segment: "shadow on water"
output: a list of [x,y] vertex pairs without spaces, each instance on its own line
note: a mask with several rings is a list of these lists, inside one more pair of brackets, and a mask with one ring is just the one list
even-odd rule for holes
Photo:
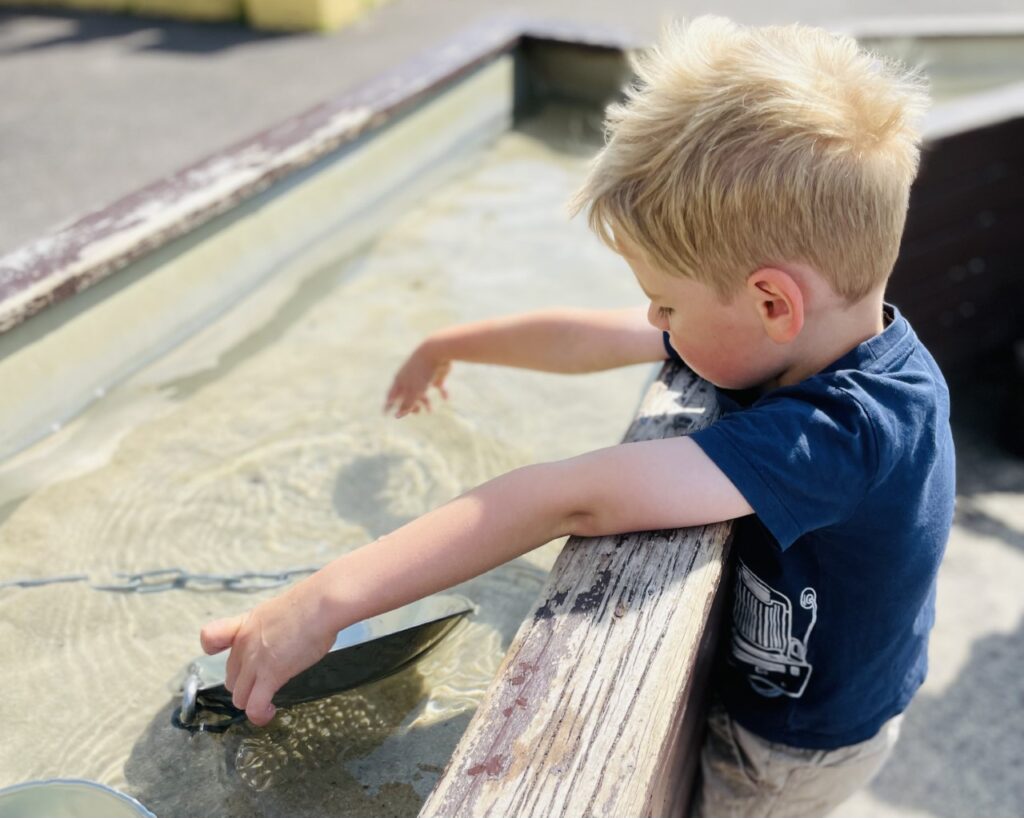
[[[487,686],[496,666],[479,658],[496,646],[500,656],[507,649],[524,617],[529,613],[548,573],[520,558],[452,589],[477,603],[479,611],[461,625],[425,660],[395,675],[348,692],[280,711],[274,722],[262,729],[243,722],[222,734],[190,734],[171,725],[171,714],[177,703],[171,700],[157,712],[134,746],[124,768],[128,792],[161,818],[192,818],[198,815],[215,815],[219,818],[312,818],[360,816],[415,816],[450,758],[471,717],[481,689]],[[431,691],[427,674],[444,691]],[[416,719],[427,712],[432,718]]]
[[322,302],[341,281],[358,274],[367,263],[366,254],[374,243],[368,242],[338,263],[326,265],[302,281],[295,290],[277,309],[271,319],[261,324],[221,353],[215,364],[208,368],[165,382],[162,386],[163,391],[174,400],[183,400],[209,384],[224,379],[239,366],[278,342],[315,307]]
[[[282,711],[268,727],[260,729],[243,722],[222,734],[190,734],[171,726],[172,702],[160,711],[134,747],[124,769],[131,793],[162,818],[203,815],[234,816],[292,816],[416,814],[420,800],[410,783],[396,783],[373,792],[347,769],[348,763],[374,751],[390,736],[424,696],[421,676],[413,669],[362,688]],[[425,732],[444,731],[444,723]]]
[[395,454],[384,454],[358,458],[337,476],[333,493],[333,504],[340,518],[361,524],[371,538],[377,538],[394,530],[410,521],[411,516],[395,514],[387,500],[386,490],[393,471],[405,461],[405,457]]
[[919,693],[907,712],[897,752],[870,788],[873,795],[889,803],[945,818],[1024,815],[1024,687],[1021,683],[1024,630],[1024,620],[1013,633],[990,635],[975,641],[963,672],[947,690],[938,695]]
[[197,55],[212,54],[263,41],[299,35],[259,32],[244,26],[240,22],[195,23],[123,14],[101,13],[63,9],[48,9],[25,5],[6,7],[0,14],[0,24],[17,14],[48,18],[65,22],[70,28],[64,33],[1,49],[0,53],[10,54],[33,51],[54,47],[82,45],[97,41],[136,36],[144,32],[150,35],[144,42],[133,42],[130,47],[134,52],[161,51]]
[[7,502],[0,504],[0,527],[12,515],[26,498],[25,496],[19,496]]

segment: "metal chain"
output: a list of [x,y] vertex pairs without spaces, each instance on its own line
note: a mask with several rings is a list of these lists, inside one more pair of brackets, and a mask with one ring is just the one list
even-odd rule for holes
[[116,573],[117,582],[90,582],[90,575],[80,574],[9,580],[0,580],[0,591],[6,588],[28,588],[67,583],[87,582],[93,590],[123,593],[151,593],[179,589],[198,591],[226,591],[242,593],[251,593],[283,586],[300,576],[307,575],[319,570],[319,565],[272,572],[243,572],[232,574],[216,574],[192,573],[180,568],[155,569],[136,573]]

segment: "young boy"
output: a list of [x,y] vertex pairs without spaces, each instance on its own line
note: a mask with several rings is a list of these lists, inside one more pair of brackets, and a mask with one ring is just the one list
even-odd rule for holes
[[860,51],[852,40],[803,27],[743,28],[719,18],[701,18],[673,29],[635,65],[638,77],[624,103],[608,109],[608,140],[574,206],[589,206],[590,225],[628,262],[651,305],[644,311],[552,311],[456,327],[430,336],[400,369],[386,400],[399,417],[429,407],[428,386],[440,389],[454,359],[565,372],[590,371],[677,356],[718,388],[725,414],[717,423],[688,437],[618,445],[559,462],[537,464],[500,476],[328,566],[247,614],[205,626],[201,642],[210,653],[231,647],[227,679],[235,701],[256,725],[273,718],[272,695],[287,679],[322,657],[340,628],[456,584],[562,535],[593,536],[736,520],[736,578],[726,660],[717,675],[696,811],[703,816],[823,815],[872,777],[893,747],[901,714],[924,678],[937,571],[953,516],[954,478],[947,390],[936,365],[899,312],[882,299],[896,257],[919,152],[914,123],[927,101],[918,78]]

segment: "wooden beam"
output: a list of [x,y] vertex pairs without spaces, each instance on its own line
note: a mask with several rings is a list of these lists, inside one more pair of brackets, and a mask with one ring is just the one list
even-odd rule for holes
[[[714,643],[712,623],[724,597],[723,574],[731,523],[689,529],[640,533],[588,539],[569,538],[532,612],[520,628],[484,700],[474,716],[443,775],[421,810],[420,816],[506,816],[550,818],[557,816],[645,816],[682,814],[688,802],[703,723],[702,693]],[[687,434],[710,423],[718,414],[713,388],[685,368],[668,362],[648,391],[624,440],[635,441]]]

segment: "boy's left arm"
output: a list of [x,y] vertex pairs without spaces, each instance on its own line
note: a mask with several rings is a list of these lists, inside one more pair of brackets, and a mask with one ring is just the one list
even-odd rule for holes
[[588,537],[647,530],[670,529],[722,521],[752,513],[747,501],[693,440],[685,437],[617,445],[566,460],[524,467],[494,479],[369,544],[340,557],[284,593],[241,616],[208,624],[201,634],[204,649],[211,654],[230,647],[226,681],[236,706],[245,710],[253,723],[264,724],[273,717],[272,696],[287,680],[324,656],[341,628],[463,582],[564,534]]

